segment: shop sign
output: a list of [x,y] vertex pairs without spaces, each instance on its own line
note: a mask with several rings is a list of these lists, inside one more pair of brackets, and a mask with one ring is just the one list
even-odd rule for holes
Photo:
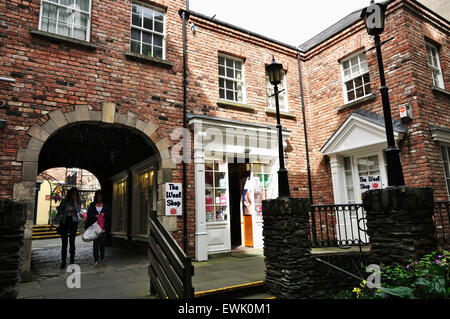
[[166,216],[182,216],[182,184],[180,183],[166,183],[165,204],[165,208]]
[[370,176],[364,177],[360,176],[360,187],[361,191],[365,192],[366,191],[376,189],[380,189],[382,184],[381,183],[381,177],[380,175],[374,176],[368,175]]

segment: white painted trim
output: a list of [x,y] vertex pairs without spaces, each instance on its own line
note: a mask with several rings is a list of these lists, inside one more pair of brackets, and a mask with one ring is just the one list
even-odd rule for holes
[[[384,126],[364,119],[352,113],[348,118],[322,148],[321,151],[324,155],[341,154],[347,153],[351,151],[378,144],[383,145],[387,145],[386,136],[386,132]],[[358,144],[349,143],[344,147],[340,147],[341,145],[345,145],[345,142],[351,132],[356,127],[360,128],[373,136],[373,141],[364,141]],[[405,134],[401,132],[394,131],[394,138],[397,143],[403,139]]]
[[435,130],[433,131],[432,132],[432,137],[435,142],[448,143],[450,144],[450,132],[448,132],[441,130]]

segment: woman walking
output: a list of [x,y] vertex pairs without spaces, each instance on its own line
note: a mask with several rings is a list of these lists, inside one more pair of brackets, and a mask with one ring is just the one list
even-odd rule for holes
[[[104,198],[102,190],[98,190],[94,196],[94,202],[90,206],[87,213],[87,218],[85,226],[86,229],[96,222],[98,222],[100,227],[104,230],[109,229],[108,225],[110,218],[111,212],[111,208],[108,204],[104,202]],[[105,248],[105,231],[98,238],[94,240],[93,245],[94,266],[98,266],[100,262],[104,262]]]
[[75,260],[75,238],[76,238],[78,222],[80,218],[81,203],[78,188],[71,188],[68,192],[66,198],[63,200],[58,208],[58,215],[54,218],[60,225],[59,233],[60,233],[62,242],[61,257],[61,262],[60,269],[64,269],[66,267],[67,251],[67,245],[69,242],[70,250],[70,264],[74,264]]

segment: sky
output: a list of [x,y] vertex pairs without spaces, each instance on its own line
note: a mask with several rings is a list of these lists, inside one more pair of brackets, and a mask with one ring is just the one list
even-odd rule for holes
[[305,42],[338,21],[354,11],[370,5],[370,0],[190,0],[190,10],[204,14],[211,17],[216,14],[216,19],[224,21],[277,40],[287,44],[296,46]]

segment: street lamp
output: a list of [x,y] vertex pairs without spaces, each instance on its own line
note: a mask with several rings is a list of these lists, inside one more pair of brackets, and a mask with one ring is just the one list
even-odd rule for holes
[[386,83],[381,48],[380,34],[384,31],[385,23],[385,13],[387,8],[387,4],[376,3],[372,0],[370,6],[362,10],[361,16],[364,20],[368,34],[374,37],[375,46],[377,55],[381,86],[380,90],[381,94],[385,123],[388,148],[385,151],[387,164],[388,186],[401,186],[405,185],[401,162],[400,159],[400,150],[396,147],[394,135],[389,97],[388,88]]
[[290,193],[288,177],[288,172],[285,167],[282,131],[282,127],[280,119],[279,100],[279,94],[278,85],[282,82],[283,78],[283,68],[282,64],[276,62],[273,56],[272,63],[266,66],[266,70],[268,74],[270,83],[274,86],[274,92],[276,108],[277,124],[278,136],[279,156],[280,168],[278,172],[278,189],[279,197],[290,197]]

